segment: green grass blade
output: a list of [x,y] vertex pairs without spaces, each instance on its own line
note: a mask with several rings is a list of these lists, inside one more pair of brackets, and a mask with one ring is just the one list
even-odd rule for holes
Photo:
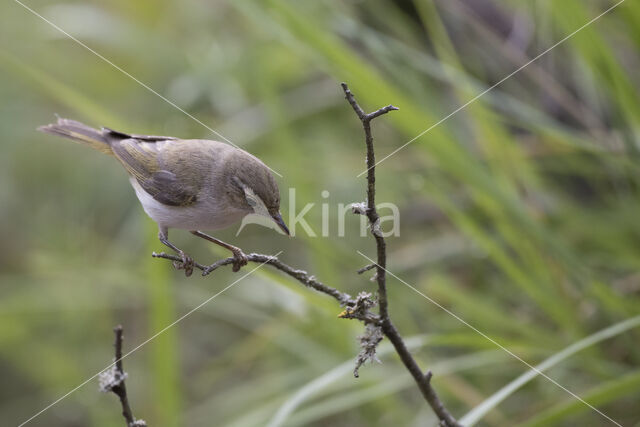
[[465,415],[460,421],[463,425],[468,426],[474,425],[491,410],[496,407],[507,398],[524,385],[539,375],[539,372],[543,372],[549,369],[578,352],[605,340],[613,337],[627,331],[640,325],[640,316],[637,316],[620,322],[586,337],[546,359],[535,367],[537,370],[529,370],[502,388],[487,399],[481,404]]
[[39,69],[32,65],[24,62],[8,51],[0,49],[0,66],[2,66],[13,75],[21,79],[30,84],[38,86],[43,93],[45,93],[53,99],[74,111],[79,115],[87,119],[101,123],[110,123],[111,126],[118,128],[127,128],[124,121],[105,109],[98,103],[92,100],[76,90],[58,80],[43,70]]
[[[602,405],[631,394],[640,392],[640,369],[627,374],[620,378],[602,384],[584,393],[582,397],[593,405]],[[590,410],[591,409],[579,401],[574,399],[570,399],[554,406],[540,413],[533,418],[522,424],[521,427],[539,427],[552,425],[564,420],[576,414]]]
[[[275,427],[282,426],[292,413],[304,402],[329,385],[352,372],[354,367],[354,360],[348,360],[332,369],[328,372],[316,378],[299,389],[282,404],[268,423],[268,427]],[[427,345],[429,338],[422,336],[406,338],[405,341],[408,349],[411,350]],[[381,357],[385,356],[393,351],[393,347],[387,342],[380,345],[377,356]]]
[[[147,418],[155,419],[156,423],[172,427],[182,425],[179,419],[181,396],[179,379],[180,375],[178,356],[177,326],[168,329],[149,343],[147,351],[151,368],[153,388],[154,416]],[[174,301],[173,286],[169,264],[160,262],[149,256],[146,262],[146,275],[148,291],[149,311],[149,334],[153,335],[175,321],[177,317]],[[150,253],[158,248],[157,231],[156,225],[145,218],[147,242],[147,251]]]

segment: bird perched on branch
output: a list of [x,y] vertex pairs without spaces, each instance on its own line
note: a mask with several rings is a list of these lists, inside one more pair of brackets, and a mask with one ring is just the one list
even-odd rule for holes
[[280,200],[278,186],[268,167],[259,159],[243,150],[224,143],[210,140],[185,140],[173,137],[129,134],[104,128],[98,130],[73,120],[59,118],[57,123],[39,127],[39,131],[64,137],[91,147],[101,152],[115,157],[130,175],[130,181],[146,213],[158,224],[160,241],[178,253],[182,260],[182,267],[189,276],[193,269],[193,260],[168,240],[168,228],[187,229],[193,234],[230,250],[234,258],[233,271],[237,271],[248,261],[241,249],[199,231],[225,228],[249,214],[254,213],[271,218],[283,232],[289,235],[289,231],[279,212]]

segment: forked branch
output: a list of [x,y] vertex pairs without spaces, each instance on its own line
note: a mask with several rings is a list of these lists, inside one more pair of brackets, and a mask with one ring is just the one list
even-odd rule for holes
[[[431,384],[432,373],[428,371],[425,375],[407,348],[401,336],[391,320],[389,310],[386,283],[386,244],[383,234],[380,229],[379,218],[375,203],[376,187],[375,166],[376,166],[371,123],[373,119],[394,110],[399,110],[391,104],[368,114],[360,107],[346,83],[341,83],[346,98],[360,120],[365,134],[365,141],[367,152],[367,199],[366,211],[357,213],[365,214],[368,219],[371,232],[376,242],[377,252],[376,273],[375,278],[378,285],[378,299],[381,331],[391,342],[406,368],[410,372],[424,397],[444,425],[453,427],[460,425],[446,408],[437,395]],[[371,264],[363,269],[374,269]]]

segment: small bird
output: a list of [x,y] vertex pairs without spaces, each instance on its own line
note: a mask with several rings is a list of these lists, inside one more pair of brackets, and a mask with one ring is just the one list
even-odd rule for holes
[[272,219],[286,235],[289,231],[279,211],[280,203],[279,191],[276,181],[268,167],[256,157],[243,150],[218,141],[195,139],[188,140],[172,137],[129,134],[105,128],[95,129],[74,120],[58,118],[57,123],[39,127],[39,131],[64,137],[89,146],[101,152],[115,157],[129,174],[131,184],[147,215],[153,219],[159,227],[159,240],[179,254],[187,276],[193,271],[193,260],[168,240],[168,228],[187,229],[193,234],[230,250],[234,256],[233,271],[237,271],[248,262],[246,255],[238,248],[206,234],[199,230],[215,230],[225,228],[240,220],[248,214],[255,213]]

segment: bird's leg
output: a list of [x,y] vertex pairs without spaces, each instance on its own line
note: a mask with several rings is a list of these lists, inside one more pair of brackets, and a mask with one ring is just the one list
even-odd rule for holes
[[185,254],[185,252],[178,248],[168,240],[168,231],[167,227],[160,227],[158,237],[161,242],[168,247],[172,249],[182,258],[182,262],[173,261],[174,267],[177,269],[185,269],[185,274],[188,278],[192,274],[194,266],[194,262],[192,258]]
[[233,254],[234,261],[232,270],[235,272],[239,271],[240,268],[248,263],[248,259],[241,249],[201,232],[197,230],[192,230],[191,233],[197,236],[230,250]]

